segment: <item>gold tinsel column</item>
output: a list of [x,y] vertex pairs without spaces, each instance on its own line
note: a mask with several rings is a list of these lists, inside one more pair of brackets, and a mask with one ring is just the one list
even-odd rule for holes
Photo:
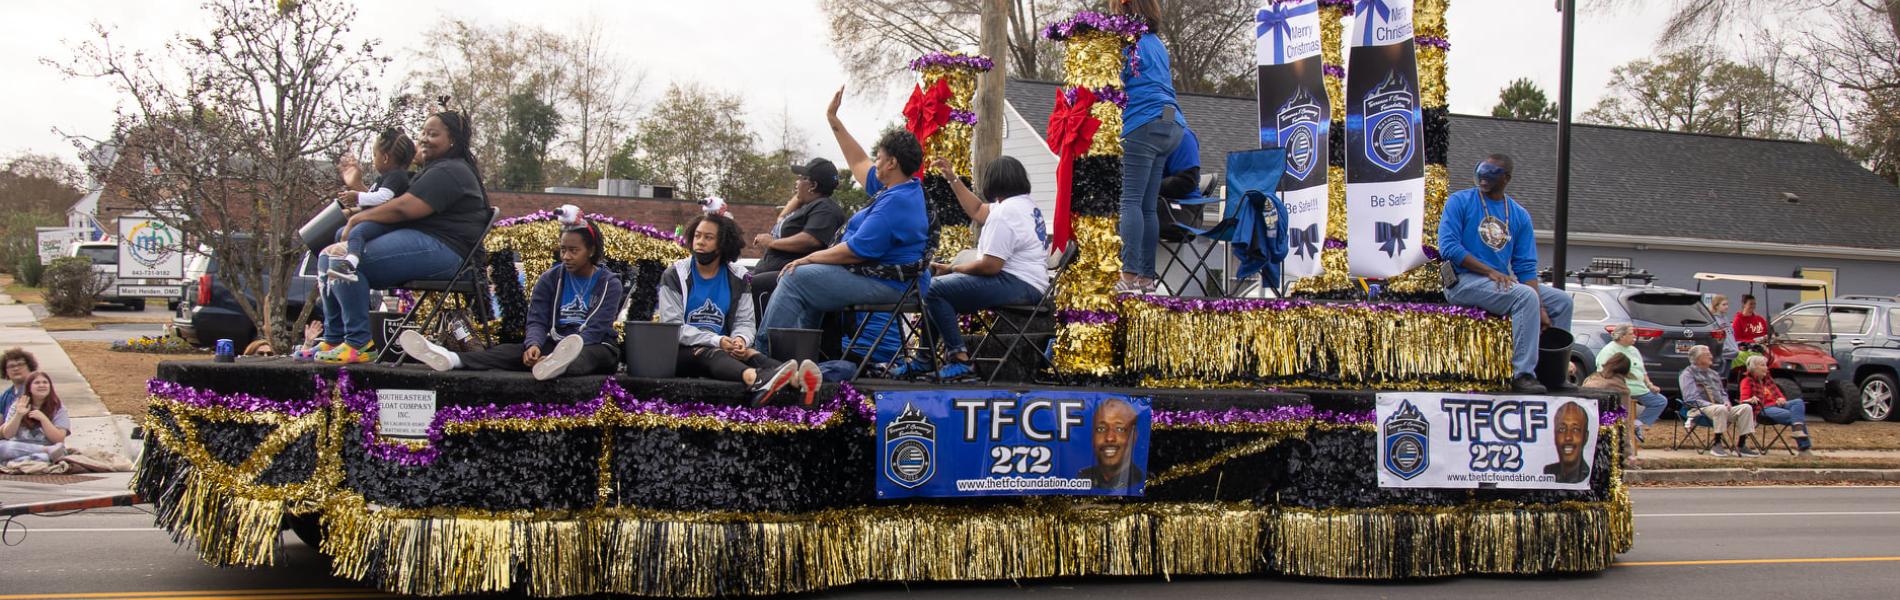
[[[951,110],[950,120],[925,140],[920,140],[928,157],[943,157],[953,165],[954,174],[942,174],[946,177],[970,177],[972,172],[972,152],[973,128],[978,117],[973,109],[973,97],[979,75],[993,68],[993,61],[986,56],[965,54],[957,52],[937,52],[922,56],[910,62],[910,68],[921,75],[923,89],[929,89],[941,81],[948,86],[951,96],[947,103]],[[973,228],[966,224],[945,224],[938,232],[935,260],[950,263],[959,251],[975,247]]]

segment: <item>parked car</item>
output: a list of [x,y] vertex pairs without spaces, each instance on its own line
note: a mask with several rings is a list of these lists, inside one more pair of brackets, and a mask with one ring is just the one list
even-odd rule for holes
[[1900,378],[1900,298],[1889,296],[1844,296],[1824,302],[1811,301],[1798,304],[1777,315],[1770,327],[1779,336],[1820,346],[1832,355],[1840,367],[1831,374],[1830,380],[1853,386],[1859,390],[1860,418],[1874,421],[1900,418],[1895,411],[1895,396]]
[[[1723,332],[1696,292],[1677,288],[1648,285],[1571,284],[1566,290],[1573,300],[1572,332],[1574,339],[1570,370],[1573,385],[1596,370],[1596,356],[1611,340],[1611,332],[1617,325],[1628,324],[1634,328],[1637,349],[1643,357],[1645,368],[1660,392],[1675,401],[1679,400],[1678,373],[1689,365],[1688,350],[1697,345],[1705,345],[1718,353],[1723,353]],[[1728,361],[1734,354],[1726,354],[1721,360]]]
[[117,305],[135,311],[144,311],[147,296],[165,296],[166,282],[162,280],[130,279],[121,280],[118,276],[119,247],[115,242],[81,242],[72,245],[68,255],[89,258],[94,275],[105,283],[104,290],[97,298],[98,302]]
[[[1820,416],[1830,422],[1840,424],[1850,423],[1861,417],[1859,392],[1854,386],[1839,379],[1840,363],[1825,346],[1775,332],[1771,326],[1769,337],[1744,346],[1745,351],[1759,352],[1768,359],[1767,366],[1771,376],[1787,397],[1807,399],[1809,414]],[[1759,293],[1759,304],[1773,306],[1770,296],[1774,291],[1793,292],[1820,292],[1825,297],[1830,285],[1825,280],[1744,274],[1705,273],[1694,274],[1699,291],[1703,281],[1718,281],[1749,284],[1749,294]],[[1730,371],[1731,392],[1738,395],[1740,378],[1744,376],[1745,366],[1736,364]]]
[[[193,254],[186,268],[187,282],[182,285],[182,299],[173,316],[173,327],[181,337],[195,346],[206,347],[213,345],[219,339],[231,339],[240,350],[256,338],[256,327],[238,304],[237,296],[218,279],[219,260],[209,252]],[[289,282],[285,310],[286,318],[293,319],[304,309],[305,300],[318,283],[318,271],[313,255],[305,252]],[[321,318],[321,305],[312,311],[311,319]]]

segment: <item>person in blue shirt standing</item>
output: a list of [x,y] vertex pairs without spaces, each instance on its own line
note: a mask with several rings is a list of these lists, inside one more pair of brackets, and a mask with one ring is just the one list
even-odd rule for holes
[[847,130],[837,114],[844,92],[841,86],[827,109],[829,124],[853,177],[872,198],[869,204],[849,219],[842,235],[842,242],[787,263],[780,271],[778,287],[766,307],[754,348],[769,354],[769,331],[776,328],[817,329],[824,314],[852,305],[897,303],[912,279],[922,277],[927,286],[929,273],[925,268],[928,234],[928,219],[921,184],[914,176],[923,164],[923,151],[917,139],[909,132],[898,128],[884,133],[875,144],[876,158],[870,156]]
[[1534,376],[1541,327],[1570,328],[1572,303],[1567,293],[1540,284],[1538,277],[1538,253],[1529,212],[1505,193],[1514,166],[1511,157],[1493,153],[1476,168],[1477,187],[1454,192],[1447,200],[1441,216],[1438,238],[1440,256],[1457,272],[1457,282],[1445,291],[1448,302],[1507,316],[1512,320],[1512,391],[1519,393],[1543,393],[1547,390]]
[[1159,38],[1154,33],[1160,26],[1161,11],[1158,0],[1122,0],[1109,2],[1112,12],[1143,19],[1150,28],[1128,50],[1121,77],[1128,99],[1123,113],[1122,144],[1122,181],[1118,234],[1122,241],[1120,281],[1114,287],[1115,293],[1152,293],[1159,286],[1155,263],[1160,231],[1157,203],[1167,161],[1182,139],[1186,123],[1177,103],[1171,77],[1170,56]]

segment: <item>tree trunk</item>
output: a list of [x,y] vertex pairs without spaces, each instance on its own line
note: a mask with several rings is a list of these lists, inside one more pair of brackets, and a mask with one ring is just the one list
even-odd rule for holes
[[980,75],[974,100],[977,119],[972,146],[972,173],[976,181],[981,181],[989,162],[1000,156],[1004,120],[1006,112],[1004,106],[1004,92],[1007,79],[1009,54],[1008,25],[1011,0],[983,0],[981,16],[981,40],[980,53],[990,57],[995,64],[992,69]]

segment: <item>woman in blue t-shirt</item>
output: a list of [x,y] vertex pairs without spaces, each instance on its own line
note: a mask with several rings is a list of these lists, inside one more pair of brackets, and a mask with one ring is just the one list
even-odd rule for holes
[[1150,33],[1143,34],[1126,52],[1122,78],[1128,101],[1123,113],[1122,142],[1122,184],[1118,233],[1122,241],[1121,278],[1114,288],[1116,293],[1152,293],[1157,287],[1156,257],[1160,227],[1157,211],[1158,198],[1167,158],[1181,141],[1186,122],[1180,111],[1172,83],[1169,53],[1154,32],[1159,29],[1161,12],[1158,0],[1110,0],[1110,12],[1137,18],[1146,22]]

